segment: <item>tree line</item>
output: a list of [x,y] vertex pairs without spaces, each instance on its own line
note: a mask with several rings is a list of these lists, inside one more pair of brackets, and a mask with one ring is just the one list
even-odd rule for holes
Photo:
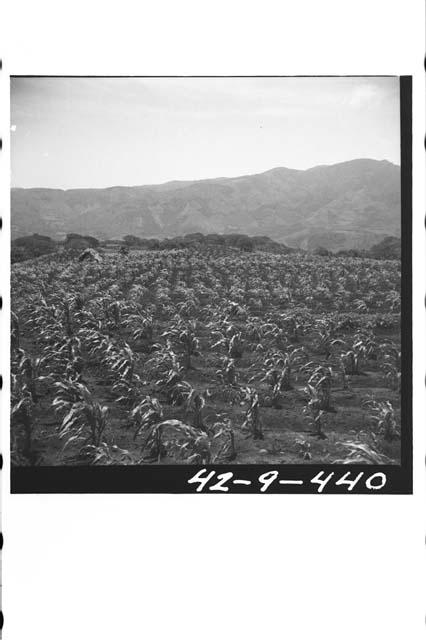
[[[100,240],[92,236],[73,233],[68,233],[65,239],[57,241],[48,236],[36,234],[17,238],[11,241],[11,259],[12,263],[21,261],[60,251],[67,251],[71,254],[83,251],[89,248],[99,250],[110,248],[122,249],[126,253],[131,250],[163,250],[211,247],[235,248],[245,252],[249,252],[257,250],[276,253],[287,254],[297,250],[275,241],[266,236],[249,236],[245,234],[234,233],[224,234],[214,234],[190,233],[185,235],[162,239],[154,238],[143,238],[133,235],[126,235],[120,240]],[[329,257],[333,256],[384,259],[401,259],[401,239],[392,236],[388,236],[367,250],[351,249],[341,250],[336,253],[324,247],[318,247],[310,252],[320,256]]]

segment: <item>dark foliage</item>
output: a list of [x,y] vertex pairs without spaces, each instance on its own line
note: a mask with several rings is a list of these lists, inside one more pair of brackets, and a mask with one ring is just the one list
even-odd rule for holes
[[368,253],[369,257],[377,259],[401,259],[401,239],[393,236],[387,236],[379,243],[372,246]]
[[47,254],[55,252],[57,248],[56,244],[50,237],[37,234],[32,234],[34,235],[18,238],[12,241],[11,248],[11,259],[12,263],[34,258]]

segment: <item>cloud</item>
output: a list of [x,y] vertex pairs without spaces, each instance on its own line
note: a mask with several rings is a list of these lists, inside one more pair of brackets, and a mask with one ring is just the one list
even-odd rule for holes
[[17,126],[13,124],[12,124],[10,128],[11,132],[15,132],[17,128]]
[[375,86],[367,85],[363,85],[365,86],[360,86],[353,89],[346,102],[349,106],[358,107],[364,106],[369,104],[375,100],[378,96],[378,92]]

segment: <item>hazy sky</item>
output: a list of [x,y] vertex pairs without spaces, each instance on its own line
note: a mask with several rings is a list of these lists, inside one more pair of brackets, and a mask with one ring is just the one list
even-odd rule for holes
[[163,78],[13,78],[11,84],[12,186],[65,188],[152,184],[177,179],[197,179],[258,173],[278,166],[301,169],[359,158],[386,159],[399,165],[399,78],[204,78],[171,79]]

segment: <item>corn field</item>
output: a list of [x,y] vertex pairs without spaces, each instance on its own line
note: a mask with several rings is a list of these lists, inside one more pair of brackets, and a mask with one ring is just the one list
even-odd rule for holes
[[400,335],[400,262],[344,257],[326,257],[303,254],[278,255],[221,248],[120,252],[104,254],[102,260],[82,262],[64,252],[12,265],[11,368],[11,453],[13,465],[99,465],[261,463],[399,462],[401,370]]

